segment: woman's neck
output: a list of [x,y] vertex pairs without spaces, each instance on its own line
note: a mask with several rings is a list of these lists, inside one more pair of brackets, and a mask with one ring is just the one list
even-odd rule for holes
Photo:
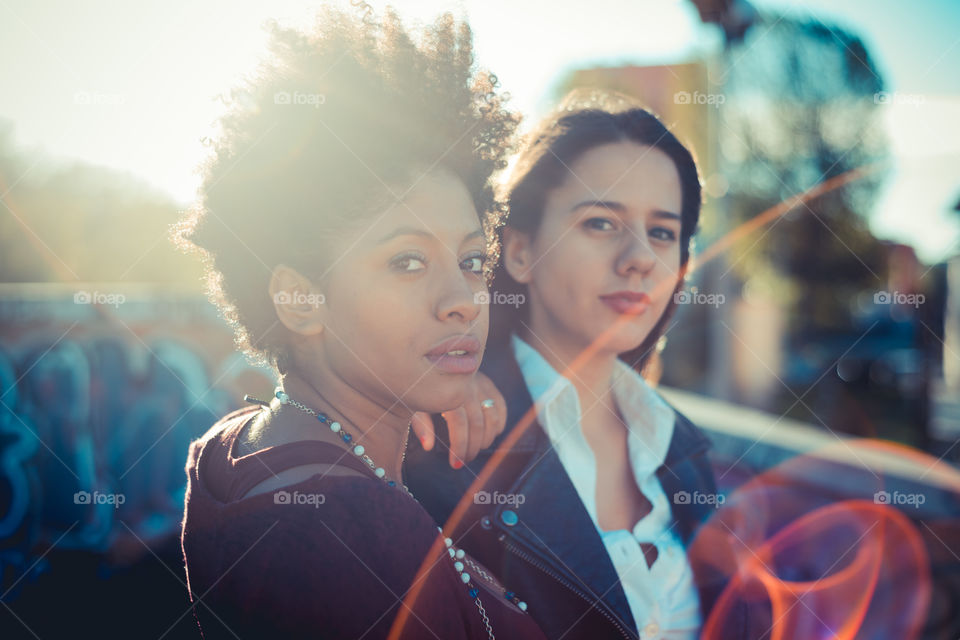
[[330,371],[314,371],[309,379],[297,371],[290,371],[282,376],[280,385],[290,398],[341,423],[342,427],[354,437],[349,446],[344,443],[313,416],[291,405],[287,405],[290,421],[283,427],[293,433],[316,433],[319,425],[325,427],[320,431],[324,440],[333,441],[352,450],[358,444],[364,447],[364,453],[372,459],[376,466],[383,467],[388,478],[402,483],[402,467],[412,414],[398,401],[393,407],[385,408],[357,391]]
[[[612,389],[613,377],[617,355],[606,351],[571,346],[569,342],[550,338],[549,332],[524,332],[520,336],[541,355],[556,371],[570,380],[578,394],[582,412],[600,402],[612,410],[616,410]],[[544,334],[547,338],[539,338]]]

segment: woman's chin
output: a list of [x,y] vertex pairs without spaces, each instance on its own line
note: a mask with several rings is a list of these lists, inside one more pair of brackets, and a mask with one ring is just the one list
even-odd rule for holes
[[467,379],[461,384],[433,385],[430,389],[426,389],[424,393],[415,399],[416,404],[408,403],[409,407],[416,407],[416,411],[428,413],[440,413],[460,408],[468,401],[470,387]]
[[605,351],[610,351],[619,354],[631,351],[639,347],[648,336],[650,328],[644,326],[642,327],[632,322],[628,322],[619,325],[612,331],[608,333],[602,332],[598,335],[598,339],[604,335],[609,336],[603,347]]

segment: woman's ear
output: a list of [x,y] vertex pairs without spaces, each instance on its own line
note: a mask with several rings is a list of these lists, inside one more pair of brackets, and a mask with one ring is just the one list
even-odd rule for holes
[[269,286],[269,293],[279,320],[292,332],[302,335],[316,335],[323,331],[325,316],[324,295],[317,290],[309,279],[294,269],[284,264],[279,264],[273,270]]
[[528,234],[509,227],[503,227],[503,245],[504,267],[511,277],[519,283],[529,283],[532,277],[530,273],[533,264],[531,240]]

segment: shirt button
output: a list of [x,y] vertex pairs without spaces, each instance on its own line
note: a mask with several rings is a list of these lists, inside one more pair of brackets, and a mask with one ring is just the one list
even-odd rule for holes
[[655,637],[659,632],[659,626],[656,622],[651,622],[646,625],[644,629],[644,634],[649,637]]

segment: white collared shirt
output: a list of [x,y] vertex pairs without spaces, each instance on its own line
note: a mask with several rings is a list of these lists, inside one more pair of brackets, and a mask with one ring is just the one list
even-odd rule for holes
[[[512,335],[512,348],[531,396],[535,402],[539,420],[600,535],[621,582],[641,638],[685,639],[696,638],[702,622],[698,595],[684,548],[674,530],[670,503],[655,472],[663,464],[673,434],[675,413],[633,368],[617,358],[612,384],[613,396],[628,428],[629,458],[637,486],[652,505],[651,511],[637,522],[632,530],[602,531],[598,524],[596,502],[597,465],[594,455],[580,428],[581,416],[579,397],[573,384],[554,369],[539,352],[517,336]],[[648,567],[640,543],[656,545],[658,556],[652,567]]]

